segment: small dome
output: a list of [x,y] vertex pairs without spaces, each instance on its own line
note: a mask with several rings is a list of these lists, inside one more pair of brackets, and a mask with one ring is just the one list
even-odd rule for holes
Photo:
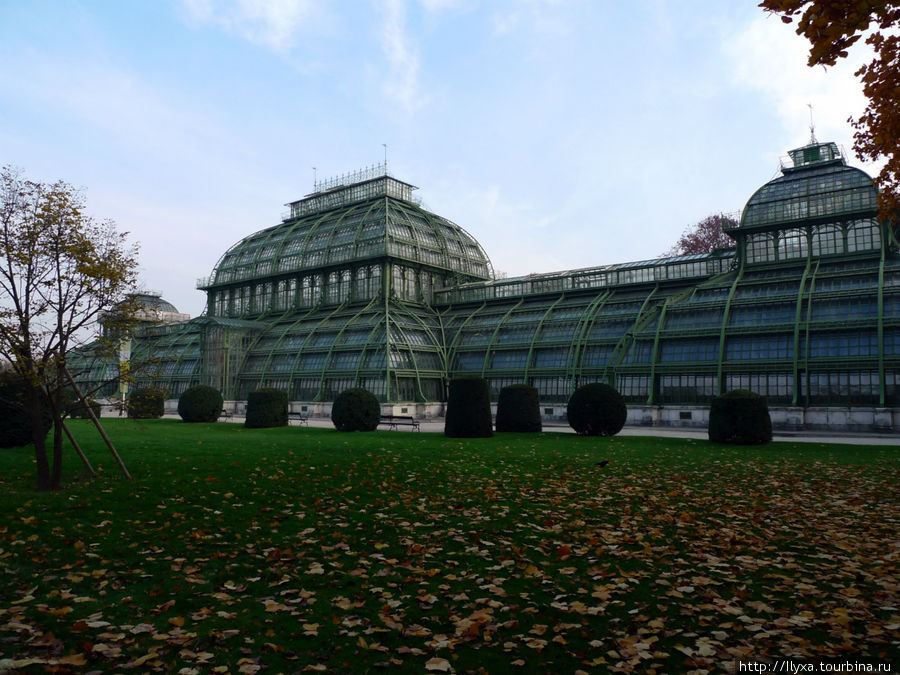
[[153,312],[160,312],[180,314],[175,306],[161,298],[159,294],[143,292],[145,293],[135,293],[132,297],[141,310]]
[[[130,295],[128,300],[114,306],[100,317],[103,334],[110,338],[120,334],[122,327],[119,323],[122,317],[120,310],[125,303],[129,303],[127,310],[130,314],[131,318],[140,324],[149,325],[164,323],[176,323],[190,320],[190,315],[179,312],[175,306],[161,298],[160,294],[152,292],[143,291]],[[130,303],[134,303],[133,307]]]

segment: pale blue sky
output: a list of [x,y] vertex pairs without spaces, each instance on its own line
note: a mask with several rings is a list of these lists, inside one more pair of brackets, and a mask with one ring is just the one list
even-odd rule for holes
[[427,207],[467,229],[481,242],[497,269],[510,276],[653,258],[671,246],[685,227],[714,212],[739,210],[754,191],[777,173],[779,156],[809,139],[807,102],[814,105],[817,138],[839,142],[851,153],[852,131],[846,119],[861,112],[865,103],[852,73],[863,53],[829,71],[806,68],[806,44],[776,18],[765,15],[752,0],[637,0],[627,3],[593,0],[0,0],[0,163],[21,167],[31,179],[66,181],[85,188],[91,213],[113,219],[141,245],[142,282],[188,313],[200,314],[206,298],[194,287],[230,245],[251,232],[279,223],[284,204],[311,192],[314,165],[321,179],[382,161],[385,142],[392,175],[416,185]]

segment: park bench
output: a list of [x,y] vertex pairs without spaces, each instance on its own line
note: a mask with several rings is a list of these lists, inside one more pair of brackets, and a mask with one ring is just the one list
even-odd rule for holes
[[389,425],[389,430],[395,430],[401,426],[409,426],[412,430],[420,431],[419,422],[411,416],[382,415],[379,425]]
[[233,416],[232,412],[223,409],[220,413],[219,415],[219,419],[227,420],[231,420]]
[[291,421],[297,421],[300,425],[306,424],[308,427],[308,416],[303,413],[299,412],[290,412],[288,416],[288,423],[290,424]]

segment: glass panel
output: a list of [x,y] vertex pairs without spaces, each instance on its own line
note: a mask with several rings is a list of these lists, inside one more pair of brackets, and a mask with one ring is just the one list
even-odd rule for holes
[[811,238],[811,252],[813,256],[830,255],[839,254],[844,252],[844,247],[843,234],[840,228],[835,225],[824,225],[814,229]]
[[789,373],[783,372],[781,373],[729,373],[725,375],[725,391],[731,391],[740,389],[752,391],[766,397],[770,403],[791,403],[794,391],[794,377]]
[[660,347],[659,362],[667,362],[699,361],[701,362],[714,361],[718,359],[719,343],[718,339],[697,339],[693,340],[665,340]]
[[[878,355],[878,346],[877,333],[873,330],[865,331],[814,333],[809,338],[809,358],[836,359],[854,357],[873,357]],[[805,349],[805,344],[801,345],[801,357]]]
[[683,374],[679,375],[662,375],[659,379],[659,402],[671,404],[684,403],[708,403],[718,392],[718,377],[714,374]]
[[849,371],[817,372],[809,372],[809,402],[813,404],[827,404],[848,403],[877,404],[879,399],[879,391],[877,371]]
[[453,370],[466,371],[481,371],[484,365],[485,351],[476,351],[474,352],[458,352],[454,359]]
[[533,364],[533,368],[564,368],[568,362],[569,348],[550,348],[548,349],[537,349],[534,351]]
[[754,360],[780,360],[793,358],[793,349],[794,341],[792,335],[753,335],[749,336],[731,336],[727,338],[726,347],[726,360],[731,361]]
[[620,394],[625,398],[626,402],[637,403],[643,403],[649,398],[649,375],[628,375],[618,374],[616,380],[616,387]]
[[524,369],[525,367],[528,354],[528,350],[508,350],[506,351],[496,351],[492,354],[490,368],[500,370],[517,369]]

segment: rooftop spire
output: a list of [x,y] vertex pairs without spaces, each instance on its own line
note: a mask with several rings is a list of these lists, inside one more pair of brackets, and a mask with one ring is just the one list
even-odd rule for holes
[[818,143],[817,142],[814,131],[813,108],[811,103],[808,103],[809,110],[810,116],[810,145],[814,145]]

